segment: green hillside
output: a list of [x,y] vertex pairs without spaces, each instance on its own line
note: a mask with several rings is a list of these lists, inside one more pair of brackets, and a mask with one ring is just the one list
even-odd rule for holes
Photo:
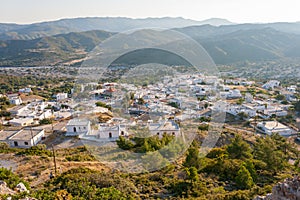
[[[231,26],[212,27],[208,25],[189,27],[175,30],[181,32],[189,36],[198,42],[205,48],[216,64],[227,64],[246,61],[263,61],[300,56],[300,35],[278,31],[272,28],[265,28],[253,29],[252,25],[246,26],[244,25],[242,29],[234,30],[241,25]],[[0,66],[31,66],[46,65],[73,64],[86,56],[89,51],[90,51],[102,41],[113,35],[114,33],[102,31],[89,31],[85,32],[81,32],[56,35],[39,38],[32,40],[14,40],[0,41]],[[151,61],[164,60],[163,64],[176,65],[182,64],[186,61],[180,61],[176,58],[165,52],[159,52],[153,49],[149,49],[122,56],[115,64],[131,65],[150,62]],[[146,38],[150,36],[142,32],[138,34],[144,34]]]
[[103,40],[111,36],[113,33],[102,31],[88,31],[90,32],[75,33],[63,34],[49,37],[45,37],[32,40],[18,40],[0,41],[0,65],[5,66],[21,66],[52,65],[58,64],[69,61],[84,58],[87,53]]

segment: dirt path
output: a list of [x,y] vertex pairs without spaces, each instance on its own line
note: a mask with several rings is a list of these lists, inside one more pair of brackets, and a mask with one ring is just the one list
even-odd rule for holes
[[13,154],[0,154],[0,168],[3,167],[8,169],[12,169],[10,170],[15,171],[17,168],[19,164],[18,163],[15,159],[14,160]]

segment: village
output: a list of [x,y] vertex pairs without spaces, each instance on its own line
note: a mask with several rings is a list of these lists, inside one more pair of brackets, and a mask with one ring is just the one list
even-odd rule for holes
[[[201,119],[198,124],[220,123],[226,126],[232,122],[242,120],[248,123],[248,130],[252,128],[253,133],[270,135],[275,132],[284,137],[297,137],[298,129],[294,113],[293,104],[298,101],[297,97],[297,86],[291,85],[284,87],[276,80],[270,80],[262,84],[258,84],[253,81],[249,81],[245,79],[221,79],[217,77],[200,74],[174,76],[167,77],[160,83],[145,85],[136,85],[128,83],[87,83],[81,87],[88,94],[88,99],[84,101],[72,98],[73,93],[59,93],[53,94],[53,100],[47,100],[35,95],[31,95],[31,87],[20,89],[18,93],[8,94],[1,94],[1,97],[7,99],[13,106],[8,109],[10,117],[1,117],[1,123],[3,128],[0,132],[0,142],[4,142],[13,147],[28,148],[48,141],[45,139],[54,133],[59,133],[67,137],[74,137],[84,140],[114,142],[121,136],[130,137],[135,134],[130,130],[135,126],[141,126],[147,129],[150,136],[160,136],[167,134],[177,136],[181,136],[180,124],[191,119]],[[218,120],[214,119],[214,112],[226,113],[226,117]],[[283,118],[291,120],[279,120]],[[83,105],[88,108],[82,109]]]

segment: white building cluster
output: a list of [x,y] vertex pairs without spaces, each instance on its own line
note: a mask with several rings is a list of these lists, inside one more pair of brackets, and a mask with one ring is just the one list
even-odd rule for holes
[[14,107],[8,111],[15,117],[13,119],[9,121],[10,124],[16,126],[27,126],[31,125],[38,124],[40,120],[47,118],[49,118],[53,115],[51,109],[46,109],[46,104],[44,101],[40,100],[36,100],[26,105],[21,105]]
[[[82,102],[74,102],[69,98],[67,93],[58,93],[53,95],[54,101],[46,102],[42,100],[34,100],[28,103],[24,103],[18,94],[7,95],[10,103],[16,105],[8,111],[14,116],[8,123],[13,126],[23,127],[37,125],[40,120],[47,118],[53,118],[57,120],[75,117],[66,124],[66,136],[78,136],[83,139],[115,141],[121,136],[128,137],[135,133],[131,129],[138,125],[146,128],[151,135],[161,136],[165,134],[180,136],[180,130],[179,123],[181,121],[203,117],[211,117],[212,110],[230,114],[237,117],[242,116],[248,119],[260,117],[260,119],[269,121],[260,123],[256,126],[267,134],[277,132],[283,135],[293,134],[293,130],[286,126],[277,122],[270,120],[276,117],[283,117],[288,115],[291,106],[290,102],[297,100],[294,95],[297,93],[297,87],[293,85],[283,88],[280,87],[280,81],[275,80],[271,80],[261,86],[262,90],[279,90],[279,94],[283,94],[287,103],[271,98],[264,94],[264,98],[255,97],[241,89],[254,86],[255,82],[244,79],[230,79],[222,80],[215,76],[206,76],[201,74],[166,76],[163,81],[145,86],[139,86],[128,83],[104,83],[100,87],[98,83],[92,83],[81,86],[83,90],[85,86],[90,88],[88,92],[92,100],[84,102],[93,109],[86,111],[79,111],[75,109]],[[20,133],[4,132],[0,133],[0,140],[8,142],[12,146],[31,146],[38,142],[43,135],[41,131],[33,135],[33,139],[30,138],[32,134],[28,135],[28,129],[21,129]],[[87,119],[87,117],[80,118],[80,115],[93,115],[97,113],[106,113],[110,112],[108,107],[96,107],[95,102],[102,101],[105,105],[122,110],[121,116],[117,116],[105,123],[93,122]],[[124,105],[124,96],[119,96],[125,88],[128,98]],[[25,93],[30,93],[30,88],[24,88],[18,92]],[[220,101],[224,103],[215,103]],[[21,140],[21,134],[24,140]]]

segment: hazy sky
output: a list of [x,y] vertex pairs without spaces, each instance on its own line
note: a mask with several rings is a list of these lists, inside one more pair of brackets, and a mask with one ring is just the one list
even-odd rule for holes
[[188,18],[198,20],[208,19],[213,17],[224,18],[234,22],[263,22],[286,21],[294,22],[295,21],[300,21],[300,0],[212,0],[1,0],[0,13],[0,22],[28,23],[53,20],[64,18],[68,18],[92,16],[122,16],[135,18],[158,17],[168,16]]

